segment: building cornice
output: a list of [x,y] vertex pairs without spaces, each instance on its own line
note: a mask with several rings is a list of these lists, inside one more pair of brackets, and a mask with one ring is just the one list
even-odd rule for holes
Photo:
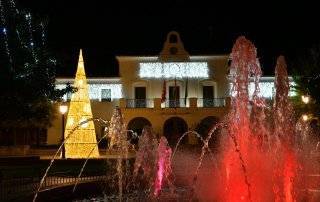
[[[87,80],[89,84],[92,83],[119,83],[121,82],[121,78],[119,77],[87,77]],[[61,84],[68,83],[73,83],[75,79],[74,78],[62,77],[57,77],[56,80],[56,84]]]
[[[151,56],[134,56],[120,55],[115,58],[119,61],[157,61],[159,60],[159,56],[155,55]],[[222,54],[220,55],[192,55],[190,56],[190,60],[202,60],[219,59],[227,59],[229,58],[229,54]]]

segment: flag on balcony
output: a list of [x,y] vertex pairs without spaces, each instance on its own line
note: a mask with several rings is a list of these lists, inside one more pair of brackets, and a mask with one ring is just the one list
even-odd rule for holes
[[165,102],[166,98],[166,82],[164,79],[163,84],[163,86],[161,98],[161,103]]
[[188,78],[186,79],[185,92],[185,107],[187,104],[188,90]]

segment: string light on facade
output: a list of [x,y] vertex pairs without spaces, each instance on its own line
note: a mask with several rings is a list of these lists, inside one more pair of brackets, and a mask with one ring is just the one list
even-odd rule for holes
[[111,91],[111,100],[118,99],[122,98],[123,97],[122,88],[122,84],[89,84],[89,92],[90,99],[94,99],[101,100],[102,97],[101,93],[102,89],[110,89]]
[[[73,93],[71,98],[69,110],[67,118],[65,133],[66,145],[65,143],[66,158],[86,158],[90,155],[90,158],[95,158],[99,157],[99,153],[98,149],[94,124],[92,121],[86,121],[93,118],[92,114],[86,78],[83,60],[81,50],[80,52],[78,66],[74,83],[74,85],[78,90],[74,93]],[[72,133],[70,132],[81,123],[81,126]]]
[[[268,82],[260,82],[259,85],[259,90],[258,96],[260,96],[266,98],[273,98],[274,96],[275,91],[274,82],[272,81]],[[249,97],[251,98],[253,94],[255,89],[255,85],[254,82],[250,82],[249,87],[248,85]],[[292,90],[289,91],[289,96],[291,97],[296,95],[296,92]],[[294,82],[290,82],[290,86],[293,86],[294,84]],[[232,83],[230,83],[230,89],[232,89]],[[231,96],[235,96],[235,91],[234,94]]]
[[[102,98],[101,92],[103,89],[107,89],[111,91],[111,100],[123,98],[122,88],[122,84],[88,84],[89,88],[89,96],[90,100],[101,100]],[[56,89],[64,89],[66,86],[66,84],[56,84]],[[68,100],[67,99],[67,95],[64,95],[63,98],[64,101]]]
[[140,79],[141,78],[207,78],[209,77],[209,73],[208,66],[207,62],[169,62],[165,63],[155,62],[150,62],[148,63],[140,63],[139,72]]

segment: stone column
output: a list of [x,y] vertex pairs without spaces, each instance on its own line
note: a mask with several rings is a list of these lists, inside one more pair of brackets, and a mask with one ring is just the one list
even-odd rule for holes
[[161,109],[161,98],[154,98],[153,102],[154,100],[154,108],[157,109]]
[[231,108],[231,97],[226,97],[225,100],[225,107],[229,108],[230,106]]
[[122,108],[126,108],[126,102],[125,98],[120,98],[119,101],[119,107]]
[[189,104],[190,108],[197,108],[197,98],[195,97],[191,97],[193,98],[189,98],[189,103],[190,105]]

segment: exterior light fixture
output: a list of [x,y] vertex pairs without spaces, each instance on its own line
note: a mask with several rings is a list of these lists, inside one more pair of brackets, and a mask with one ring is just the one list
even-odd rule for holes
[[309,118],[308,115],[304,114],[302,116],[302,120],[306,122],[306,120],[307,122]]
[[310,97],[307,95],[303,95],[302,94],[301,99],[304,104],[308,104],[310,101]]
[[68,106],[66,105],[60,105],[59,108],[60,113],[63,115],[67,112],[68,108]]

